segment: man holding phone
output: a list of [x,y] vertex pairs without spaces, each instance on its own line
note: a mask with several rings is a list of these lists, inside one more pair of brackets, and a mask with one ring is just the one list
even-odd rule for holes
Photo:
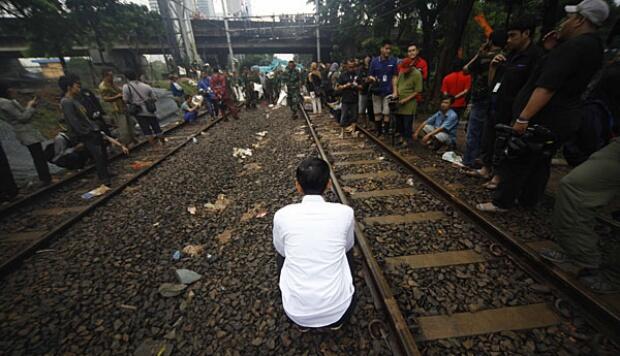
[[32,157],[38,176],[42,186],[49,185],[52,180],[42,147],[42,143],[45,139],[41,133],[32,125],[33,118],[39,101],[35,95],[27,104],[25,108],[16,100],[16,91],[5,83],[0,83],[0,118],[12,126],[19,141],[28,148]]

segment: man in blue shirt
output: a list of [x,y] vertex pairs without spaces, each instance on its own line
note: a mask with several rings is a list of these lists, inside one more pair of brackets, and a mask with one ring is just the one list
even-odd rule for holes
[[442,145],[454,146],[456,142],[456,138],[458,122],[458,116],[450,107],[454,99],[452,96],[447,96],[442,98],[440,106],[440,110],[430,117],[419,126],[416,131],[413,138],[417,140],[421,132],[425,134],[422,139],[422,143],[435,150],[439,149]]
[[[375,122],[377,134],[381,136],[383,123],[389,123],[389,115],[390,113],[388,103],[390,95],[397,91],[395,90],[397,75],[397,61],[395,57],[390,56],[392,43],[388,40],[384,40],[380,49],[380,56],[373,58],[369,66],[368,79],[371,83],[369,91],[372,93],[373,110],[375,115]],[[383,114],[383,121],[381,117]]]

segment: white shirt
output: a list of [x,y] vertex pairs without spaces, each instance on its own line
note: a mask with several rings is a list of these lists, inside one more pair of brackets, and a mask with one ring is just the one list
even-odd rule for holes
[[325,202],[320,195],[306,195],[301,203],[289,205],[279,210],[274,216],[273,239],[275,248],[285,259],[279,282],[284,310],[290,319],[300,326],[311,327],[322,327],[336,322],[342,317],[352,301],[354,287],[346,253],[354,244],[354,211],[349,207],[341,204]]

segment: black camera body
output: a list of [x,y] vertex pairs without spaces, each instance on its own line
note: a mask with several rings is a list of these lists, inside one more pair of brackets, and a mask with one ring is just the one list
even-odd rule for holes
[[525,159],[534,156],[541,155],[544,157],[548,157],[552,156],[555,150],[555,146],[556,139],[554,134],[548,129],[540,125],[533,125],[527,128],[526,132],[522,135],[517,134],[511,126],[498,123],[495,127],[497,135],[495,146],[495,153],[494,161],[498,159],[497,163],[504,158],[512,160]]

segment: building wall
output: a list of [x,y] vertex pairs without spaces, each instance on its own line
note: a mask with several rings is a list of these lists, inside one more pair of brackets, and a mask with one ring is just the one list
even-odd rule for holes
[[200,14],[202,18],[210,18],[215,17],[215,15],[214,0],[197,0],[197,5],[198,11]]

